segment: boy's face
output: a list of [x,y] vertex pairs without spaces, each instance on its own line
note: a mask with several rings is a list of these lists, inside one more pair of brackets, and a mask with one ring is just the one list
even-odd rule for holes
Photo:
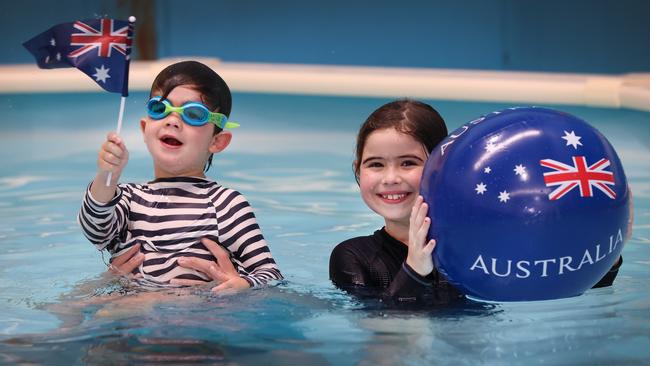
[[[213,135],[214,125],[210,123],[200,126],[193,126],[186,124],[178,113],[173,112],[162,119],[154,120],[147,116],[140,120],[143,137],[154,162],[154,172],[156,178],[183,176],[195,176],[200,177],[204,176],[203,169],[210,154],[219,152],[226,148],[232,136],[229,131],[223,131],[217,135]],[[178,86],[169,93],[167,99],[172,105],[177,107],[189,102],[202,102],[200,93],[188,86]]]
[[395,224],[403,226],[408,224],[412,207],[419,193],[419,187],[422,173],[427,157],[424,147],[411,136],[400,132],[392,128],[375,130],[368,137],[362,154],[359,175],[359,183],[362,198],[369,207],[384,218],[387,226]]

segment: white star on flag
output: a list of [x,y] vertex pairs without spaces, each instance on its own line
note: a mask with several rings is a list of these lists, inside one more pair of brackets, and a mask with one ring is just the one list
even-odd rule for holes
[[522,164],[517,164],[513,170],[514,171],[516,175],[526,175],[526,171],[524,166]]
[[510,194],[506,191],[505,190],[499,193],[499,198],[500,202],[507,202],[510,198]]
[[56,47],[56,42],[54,38],[53,37],[50,41],[50,45],[54,47],[55,45]]
[[486,185],[482,182],[478,184],[477,184],[475,189],[478,195],[479,194],[485,194],[483,193],[487,191]]
[[492,152],[497,149],[497,146],[493,143],[495,142],[490,141],[486,144],[485,149],[488,152]]
[[61,61],[61,56],[60,52],[57,52],[55,57],[57,61]]
[[528,173],[526,172],[526,168],[522,165],[524,164],[519,164],[515,166],[514,170],[515,174],[521,177],[521,180],[526,181],[528,178]]
[[581,137],[575,135],[574,131],[569,132],[565,131],[564,130],[565,135],[561,138],[566,140],[567,141],[566,146],[570,145],[574,147],[576,150],[578,145],[582,146],[582,144],[580,141]]
[[489,174],[491,173],[491,169],[488,165],[488,167],[484,168],[484,173]]
[[105,68],[102,64],[100,68],[96,68],[95,67],[96,73],[92,75],[95,77],[97,82],[101,81],[105,83],[108,78],[110,78],[109,72],[111,68]]

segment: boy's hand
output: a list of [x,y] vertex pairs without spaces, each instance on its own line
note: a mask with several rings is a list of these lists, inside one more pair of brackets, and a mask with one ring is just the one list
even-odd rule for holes
[[[105,203],[109,202],[114,196],[116,191],[116,187],[122,172],[128,161],[129,154],[123,141],[116,133],[109,133],[106,140],[102,145],[98,154],[98,162],[97,160],[98,171],[91,187],[91,194],[94,199],[100,202]],[[110,171],[111,177],[110,184],[107,185],[107,179]]]
[[[250,287],[249,282],[240,277],[239,274],[230,260],[228,252],[215,242],[207,238],[203,238],[202,243],[215,257],[217,261],[209,261],[198,258],[187,257],[178,259],[178,264],[182,267],[193,269],[202,272],[218,283],[218,285],[212,288],[213,292],[221,294],[229,294],[241,291]],[[205,282],[177,279],[169,281],[174,284],[192,285]]]
[[421,276],[428,276],[434,269],[432,254],[435,247],[435,240],[426,241],[427,234],[430,226],[431,221],[427,216],[428,210],[428,206],[424,201],[423,196],[418,196],[412,210],[410,217],[408,253],[406,263]]
[[122,171],[128,162],[129,154],[123,141],[117,134],[112,132],[107,135],[107,139],[102,145],[98,155],[98,169],[102,172],[111,172],[115,178],[115,176],[119,177]]

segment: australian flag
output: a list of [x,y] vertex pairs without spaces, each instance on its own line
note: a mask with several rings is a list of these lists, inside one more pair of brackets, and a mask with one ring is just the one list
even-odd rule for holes
[[128,96],[128,77],[129,63],[133,34],[133,24],[126,21],[103,18],[97,19],[85,20],[59,24],[36,36],[23,44],[29,52],[33,54],[39,67],[45,69],[75,67],[85,73],[104,89],[109,92],[120,93],[124,96]]

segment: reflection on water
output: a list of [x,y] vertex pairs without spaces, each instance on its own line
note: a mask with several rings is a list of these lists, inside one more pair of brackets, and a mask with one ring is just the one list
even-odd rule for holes
[[[211,177],[244,193],[255,208],[259,222],[287,281],[273,288],[225,297],[215,297],[205,288],[171,291],[141,292],[113,279],[101,277],[106,268],[98,252],[83,238],[75,221],[82,195],[94,171],[97,147],[106,132],[79,115],[78,107],[61,102],[65,99],[79,99],[111,129],[114,106],[100,96],[66,94],[44,99],[42,111],[56,107],[61,115],[78,117],[69,121],[56,119],[50,128],[36,122],[48,119],[30,108],[9,109],[0,139],[0,287],[0,364],[279,364],[391,365],[396,364],[639,364],[650,360],[650,202],[649,115],[631,111],[573,108],[566,110],[590,121],[610,139],[621,157],[635,198],[635,221],[633,237],[623,250],[625,261],[613,288],[591,290],[581,297],[543,302],[488,304],[469,302],[452,307],[420,309],[394,309],[376,301],[359,301],[334,288],[328,280],[328,262],[330,250],[344,239],[373,232],[383,224],[361,201],[350,169],[355,130],[368,113],[384,101],[328,97],[327,108],[319,105],[319,97],[237,95],[238,121],[247,123],[237,133],[233,148],[216,157]],[[132,155],[123,179],[130,181],[150,180],[151,164],[134,124],[126,125],[125,136]],[[451,129],[487,111],[502,109],[501,105],[469,104],[432,101],[450,121]],[[12,96],[14,106],[28,105],[33,96]],[[137,121],[138,114],[127,109],[127,119]],[[293,113],[276,114],[278,108]],[[620,129],[620,120],[630,128]],[[304,122],[313,115],[313,123]]]

